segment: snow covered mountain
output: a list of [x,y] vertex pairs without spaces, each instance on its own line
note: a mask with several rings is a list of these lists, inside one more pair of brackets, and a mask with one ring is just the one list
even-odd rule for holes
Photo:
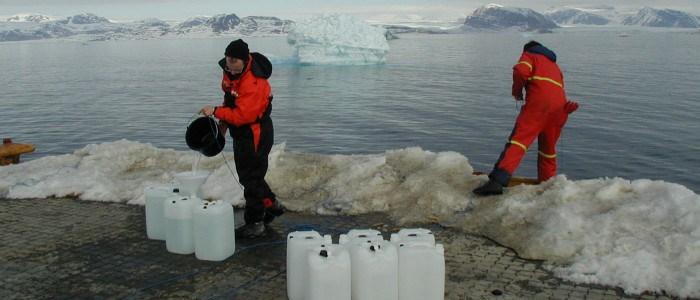
[[240,18],[234,14],[222,14],[211,17],[197,17],[191,18],[175,26],[174,30],[180,34],[194,32],[214,32],[218,33],[228,31],[236,27],[240,22]]
[[603,16],[597,14],[593,12],[577,8],[562,8],[547,12],[546,11],[545,15],[558,24],[575,25],[605,25],[610,24],[611,20]]
[[80,14],[69,17],[64,20],[59,21],[60,23],[69,24],[73,24],[80,25],[89,24],[112,23],[108,19],[89,13],[83,13],[85,14]]
[[294,22],[290,20],[283,20],[276,17],[262,16],[250,16],[242,18],[241,17],[240,32],[244,34],[262,33],[271,34],[284,34],[288,33]]
[[278,34],[287,33],[293,22],[289,20],[283,20],[275,17],[257,16],[252,16],[240,18],[234,14],[222,14],[211,17],[197,17],[189,19],[179,24],[174,27],[174,32],[179,34],[211,32],[218,33],[239,33],[244,35],[259,34]]
[[35,22],[37,23],[49,21],[53,20],[53,18],[45,15],[37,14],[20,14],[9,17],[5,20],[8,22]]
[[489,4],[475,10],[471,15],[467,17],[464,23],[464,29],[469,30],[501,30],[514,28],[523,31],[536,31],[545,32],[558,27],[555,22],[543,15],[531,9],[525,8],[507,7],[496,4]]
[[147,39],[169,35],[199,35],[204,36],[225,34],[248,35],[286,34],[293,22],[289,20],[283,20],[275,17],[253,16],[240,18],[234,14],[222,14],[211,17],[195,17],[180,23],[174,22],[168,22],[154,18],[132,22],[122,23],[110,21],[106,18],[88,13],[84,13],[57,20],[41,15],[18,15],[11,17],[5,22],[0,22],[0,41],[15,41],[60,38],[73,38],[85,40],[143,39]]
[[680,11],[668,9],[656,9],[649,7],[644,7],[638,11],[635,15],[626,17],[622,22],[623,25],[632,25],[654,27],[694,28],[700,28],[700,23],[697,17],[687,13]]

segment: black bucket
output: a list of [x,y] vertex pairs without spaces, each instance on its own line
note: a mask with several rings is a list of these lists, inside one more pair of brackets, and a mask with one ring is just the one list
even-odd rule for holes
[[189,148],[199,152],[208,157],[215,156],[223,150],[225,145],[225,138],[219,130],[218,125],[214,119],[209,117],[200,117],[195,120],[187,127],[186,134],[186,142]]

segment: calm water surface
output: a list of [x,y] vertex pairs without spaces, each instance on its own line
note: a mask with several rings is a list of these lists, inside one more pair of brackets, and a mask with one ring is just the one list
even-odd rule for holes
[[[615,30],[568,29],[558,33],[542,35],[516,34],[400,35],[400,39],[390,41],[391,49],[386,64],[370,66],[300,66],[294,63],[284,37],[247,38],[251,48],[269,55],[276,66],[271,81],[275,95],[273,115],[277,142],[286,142],[289,150],[329,154],[363,154],[413,146],[433,151],[456,151],[467,156],[476,169],[488,171],[500,153],[517,115],[517,107],[510,96],[511,68],[518,58],[523,43],[535,38],[557,52],[564,73],[569,97],[582,103],[580,110],[571,116],[559,145],[560,171],[575,179],[622,176],[629,179],[650,178],[680,183],[700,192],[700,182],[693,172],[700,170],[700,84],[700,35],[687,32],[627,31],[627,38]],[[151,143],[158,147],[185,150],[184,131],[189,119],[202,105],[221,103],[220,71],[216,63],[231,38],[91,42],[51,41],[0,43],[0,136],[38,145],[38,151],[25,159],[68,153],[87,144],[126,139]],[[530,151],[517,174],[523,176],[535,176],[536,151]]]

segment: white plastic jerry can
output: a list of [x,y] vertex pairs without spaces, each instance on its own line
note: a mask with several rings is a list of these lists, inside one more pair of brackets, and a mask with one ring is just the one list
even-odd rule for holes
[[442,244],[432,245],[433,246],[420,243],[399,243],[396,245],[398,250],[399,270],[398,280],[399,284],[399,298],[402,300],[444,299],[445,283],[445,267],[444,248]]
[[413,245],[417,244],[421,244],[431,246],[435,246],[435,238],[433,234],[430,230],[421,228],[408,228],[406,229],[402,229],[397,233],[391,234],[390,241],[396,245],[399,243],[409,244]]
[[234,254],[235,250],[235,229],[234,212],[233,208],[229,203],[222,201],[201,201],[195,206],[192,214],[195,255],[199,260],[218,261],[222,261]]
[[308,271],[307,252],[311,249],[325,245],[333,244],[330,235],[321,236],[317,231],[296,231],[288,234],[287,241],[287,295],[290,300],[303,300],[307,297],[304,289],[307,281]]
[[200,201],[197,197],[176,196],[166,199],[165,207],[166,229],[166,247],[169,252],[180,254],[190,254],[194,253],[194,246],[192,216],[193,204]]
[[346,234],[341,234],[339,237],[339,244],[345,244],[352,241],[360,240],[367,241],[367,240],[374,241],[380,241],[384,239],[380,231],[372,229],[352,229]]
[[354,242],[350,242],[346,244],[351,256],[351,295],[353,300],[399,300],[398,283],[398,255],[395,246],[386,240],[376,241],[367,240],[363,242],[358,240]]
[[329,299],[338,300],[351,300],[351,262],[349,253],[343,245],[331,244],[314,248],[307,252],[308,270],[308,275],[305,288],[306,300],[325,300]]
[[176,196],[179,191],[175,185],[156,185],[154,186],[148,186],[144,188],[145,202],[146,228],[148,238],[158,240],[166,240],[166,224],[164,212],[164,203],[167,198],[174,196]]

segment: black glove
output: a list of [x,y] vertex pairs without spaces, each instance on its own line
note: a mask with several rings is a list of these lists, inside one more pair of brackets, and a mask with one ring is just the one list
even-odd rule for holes
[[236,105],[236,96],[230,93],[231,92],[226,92],[224,96],[224,105],[225,107],[234,108]]

